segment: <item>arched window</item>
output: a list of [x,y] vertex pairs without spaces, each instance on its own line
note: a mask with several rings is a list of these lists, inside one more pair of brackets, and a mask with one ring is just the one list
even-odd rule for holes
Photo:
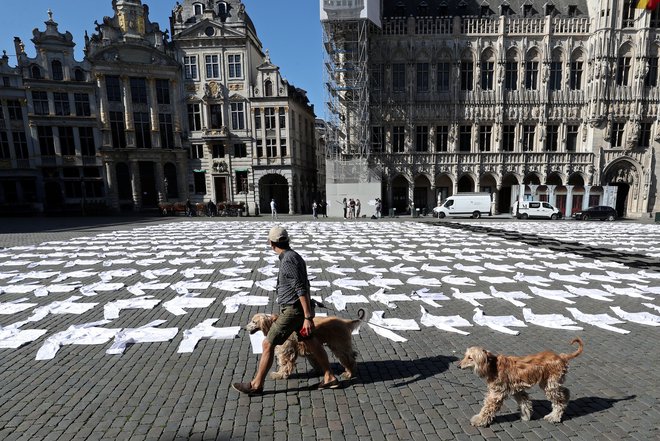
[[230,7],[228,3],[224,1],[218,3],[218,15],[223,23],[225,21],[229,15],[229,13]]
[[195,3],[193,6],[194,10],[194,15],[198,16],[203,14],[203,5],[199,3]]
[[616,85],[621,86],[629,86],[631,81],[630,75],[633,55],[634,52],[632,47],[628,44],[624,44],[621,48],[619,52],[619,56],[617,61],[616,78]]
[[76,68],[74,72],[74,75],[75,81],[81,82],[85,81],[85,75],[83,70],[79,68]]
[[505,66],[505,77],[504,81],[506,90],[518,90],[519,66],[519,59],[518,52],[512,48],[507,52]]
[[582,84],[583,62],[584,59],[582,51],[578,49],[579,50],[574,51],[571,58],[570,71],[569,86],[571,90],[582,90]]
[[42,75],[40,67],[36,65],[32,65],[30,69],[31,77],[33,79],[41,79],[42,77]]
[[62,81],[64,78],[62,63],[58,60],[53,60],[51,64],[52,76],[53,80]]
[[549,86],[550,90],[562,90],[563,72],[563,53],[561,49],[555,48],[552,52],[551,58],[550,69]]
[[527,54],[525,64],[525,88],[529,90],[538,90],[539,83],[539,79],[540,55],[536,48],[532,48]]
[[495,55],[491,49],[487,49],[483,51],[481,58],[481,69],[480,73],[481,77],[481,90],[493,90],[494,84],[494,77]]
[[268,97],[273,96],[273,86],[272,81],[268,80],[265,81],[264,90],[264,95]]

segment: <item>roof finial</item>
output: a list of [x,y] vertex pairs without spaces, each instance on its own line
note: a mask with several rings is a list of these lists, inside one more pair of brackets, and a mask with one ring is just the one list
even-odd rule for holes
[[265,56],[266,60],[265,61],[269,63],[271,62],[270,58],[269,49],[266,49],[265,52]]
[[48,13],[49,21],[53,22],[53,11],[49,8],[47,12]]

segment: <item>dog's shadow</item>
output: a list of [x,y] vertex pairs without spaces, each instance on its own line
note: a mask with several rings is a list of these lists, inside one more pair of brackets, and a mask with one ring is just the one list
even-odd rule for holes
[[435,356],[411,360],[364,361],[358,363],[357,377],[351,381],[357,384],[369,384],[387,381],[401,380],[394,384],[395,387],[405,386],[415,382],[429,378],[441,373],[449,369],[450,365],[458,360],[456,357],[439,355]]
[[[568,406],[563,416],[562,421],[567,421],[572,419],[599,412],[612,408],[618,402],[631,400],[636,398],[636,394],[620,398],[582,397],[569,401]],[[549,401],[545,400],[532,400],[534,412],[532,416],[532,420],[540,420],[551,411],[551,405]],[[498,415],[494,421],[498,423],[520,421],[520,415],[517,411],[513,413]]]

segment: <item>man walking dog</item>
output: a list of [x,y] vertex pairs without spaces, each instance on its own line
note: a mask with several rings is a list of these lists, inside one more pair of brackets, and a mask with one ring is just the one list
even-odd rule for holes
[[305,261],[298,253],[290,249],[288,231],[282,227],[273,227],[268,234],[268,242],[274,252],[279,256],[280,264],[276,289],[278,303],[280,307],[280,314],[262,344],[263,353],[260,359],[256,375],[250,383],[234,383],[233,388],[242,393],[250,395],[259,395],[263,393],[263,386],[265,378],[273,363],[275,347],[284,343],[293,332],[299,332],[299,338],[308,338],[307,344],[313,346],[313,352],[318,354],[316,362],[324,374],[324,381],[317,386],[321,389],[339,387],[339,382],[330,369],[329,361],[325,350],[319,341],[314,338],[314,312],[310,295],[310,288]]

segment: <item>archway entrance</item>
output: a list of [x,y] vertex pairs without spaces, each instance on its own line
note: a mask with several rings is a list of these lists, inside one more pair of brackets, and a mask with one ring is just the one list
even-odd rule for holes
[[287,179],[283,176],[278,174],[270,174],[263,177],[259,180],[260,204],[260,213],[270,213],[270,203],[271,199],[274,199],[279,213],[289,213],[289,187]]
[[626,217],[629,213],[637,211],[637,207],[633,206],[634,202],[628,197],[630,192],[631,187],[634,187],[636,182],[639,182],[639,173],[636,166],[630,162],[623,159],[612,164],[606,169],[604,183],[617,187],[617,194],[615,208],[619,217]]
[[511,202],[512,187],[519,185],[518,179],[514,175],[510,174],[503,177],[502,184],[499,195],[498,210],[501,213],[506,213],[510,212],[512,201]]
[[620,217],[625,217],[627,213],[628,203],[628,197],[630,190],[630,185],[627,183],[618,182],[609,184],[618,187],[617,193],[616,204],[617,215]]
[[419,209],[421,213],[425,208],[430,211],[433,207],[433,205],[430,201],[429,194],[430,196],[430,183],[427,177],[421,175],[415,178],[414,194],[414,208]]
[[475,190],[475,183],[473,179],[468,175],[463,175],[459,180],[457,186],[457,190],[459,193],[462,192],[474,192]]
[[146,161],[139,161],[140,186],[142,191],[142,207],[155,207],[158,202],[158,194],[156,188],[156,186],[154,162]]
[[435,203],[439,204],[443,202],[450,196],[453,194],[453,183],[449,175],[444,174],[436,178],[436,185],[435,183],[437,193]]
[[45,183],[45,210],[59,210],[63,208],[64,202],[61,187],[59,183],[52,181]]
[[408,195],[409,183],[407,179],[402,176],[398,176],[393,180],[392,185],[392,192],[393,208],[395,208],[398,213],[405,213],[408,209]]

